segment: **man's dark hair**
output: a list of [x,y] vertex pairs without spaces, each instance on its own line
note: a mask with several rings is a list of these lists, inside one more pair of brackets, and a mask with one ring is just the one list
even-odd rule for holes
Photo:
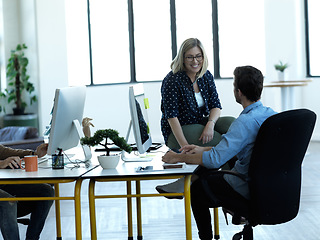
[[262,74],[261,71],[254,67],[250,66],[239,66],[241,67],[236,67],[234,71],[234,79],[235,87],[236,89],[240,89],[243,94],[251,101],[257,101],[260,99],[263,87],[263,81],[264,79]]

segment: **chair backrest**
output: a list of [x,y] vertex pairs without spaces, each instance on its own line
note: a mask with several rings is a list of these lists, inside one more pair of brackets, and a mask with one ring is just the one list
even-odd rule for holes
[[249,187],[251,196],[250,211],[250,220],[254,224],[277,224],[289,221],[297,215],[299,208],[301,184],[301,165],[305,155],[314,127],[316,119],[315,113],[306,109],[298,109],[279,113],[268,118],[262,125],[257,136],[252,155],[249,170]]

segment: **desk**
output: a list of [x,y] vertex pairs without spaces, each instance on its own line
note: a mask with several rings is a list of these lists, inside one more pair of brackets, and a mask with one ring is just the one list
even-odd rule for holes
[[289,80],[287,81],[277,81],[264,84],[264,87],[280,87],[281,89],[281,107],[282,111],[283,111],[295,108],[294,107],[294,102],[295,98],[294,93],[294,87],[298,87],[305,86],[312,80]]
[[[51,166],[51,161],[47,161],[47,162],[40,164],[37,172],[27,172],[23,170],[19,169],[1,169],[0,180],[0,184],[36,184],[45,183],[54,184],[55,190],[55,197],[44,197],[40,198],[32,197],[6,198],[0,199],[0,201],[24,201],[47,200],[55,200],[56,214],[56,221],[57,239],[62,239],[61,234],[60,207],[60,200],[74,200],[75,206],[75,218],[76,240],[82,240],[81,225],[81,214],[80,191],[83,178],[79,178],[85,173],[92,169],[94,166],[87,168],[83,168],[85,167],[71,169],[67,168],[57,170],[53,170],[50,166]],[[69,196],[63,197],[59,196],[59,183],[69,183],[71,182],[75,182],[75,187],[73,196],[67,197]]]
[[[191,220],[190,188],[191,176],[197,165],[187,165],[186,168],[180,169],[173,169],[163,170],[162,163],[160,158],[155,158],[150,162],[123,163],[121,160],[116,169],[102,169],[100,166],[83,175],[82,178],[86,179],[86,178],[90,179],[89,186],[90,223],[91,231],[91,240],[97,240],[95,205],[95,199],[110,198],[127,198],[128,229],[128,239],[133,239],[132,220],[132,198],[136,198],[137,202],[137,215],[138,239],[142,239],[141,199],[141,197],[177,196],[184,196],[185,214],[186,238],[188,240],[192,239]],[[141,192],[140,181],[149,180],[172,179],[182,178],[185,177],[185,182],[184,193],[168,193],[164,194],[152,193],[146,194]],[[127,190],[126,194],[120,195],[95,195],[95,182],[110,182],[112,181],[125,181]],[[153,166],[154,171],[136,172],[137,166]],[[134,181],[136,185],[136,193],[132,193],[132,181]]]

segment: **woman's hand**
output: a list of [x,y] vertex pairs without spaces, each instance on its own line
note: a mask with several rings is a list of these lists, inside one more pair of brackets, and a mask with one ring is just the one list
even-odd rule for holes
[[35,152],[35,156],[36,154],[39,158],[45,156],[47,153],[48,148],[48,144],[46,143],[42,143],[44,144],[39,145],[36,150]]
[[209,142],[213,139],[214,133],[214,122],[212,121],[208,121],[208,122],[205,127],[199,139],[204,144],[208,143]]
[[11,156],[13,157],[9,157],[4,160],[0,161],[0,169],[3,169],[9,166],[9,167],[13,169],[20,168],[20,157],[16,156]]

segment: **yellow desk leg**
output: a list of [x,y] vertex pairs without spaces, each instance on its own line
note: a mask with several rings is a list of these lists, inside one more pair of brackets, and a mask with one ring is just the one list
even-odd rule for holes
[[76,234],[76,238],[77,240],[81,240],[82,238],[81,218],[81,186],[83,179],[79,179],[81,178],[77,179],[75,186],[75,190],[74,194],[75,200],[74,199],[75,205],[75,220]]
[[[57,240],[61,240],[62,239],[61,232],[61,223],[60,206],[60,200],[55,200],[55,204],[56,218],[56,228],[57,236]],[[59,183],[55,183],[54,185],[55,193],[55,197],[59,197]]]
[[95,207],[95,197],[94,193],[95,185],[95,179],[90,179],[89,186],[89,204],[90,222],[91,236],[91,240],[97,240],[96,220]]
[[[133,240],[133,229],[132,212],[132,197],[127,197],[127,208],[128,224],[128,240]],[[127,195],[131,195],[131,181],[127,181]]]
[[190,189],[191,179],[191,175],[187,175],[186,177],[185,175],[184,187],[184,191],[185,209],[185,217],[186,235],[186,240],[192,240],[192,236],[191,219],[191,206]]
[[[142,232],[142,223],[141,206],[141,197],[137,197],[136,199],[137,209],[137,220],[138,230],[138,234],[137,238],[138,240],[142,240],[143,239]],[[140,180],[137,180],[136,183],[136,192],[137,194],[141,194],[141,187]]]
[[214,208],[213,210],[214,214],[214,239],[220,239],[219,230],[219,219],[218,212],[218,208]]

